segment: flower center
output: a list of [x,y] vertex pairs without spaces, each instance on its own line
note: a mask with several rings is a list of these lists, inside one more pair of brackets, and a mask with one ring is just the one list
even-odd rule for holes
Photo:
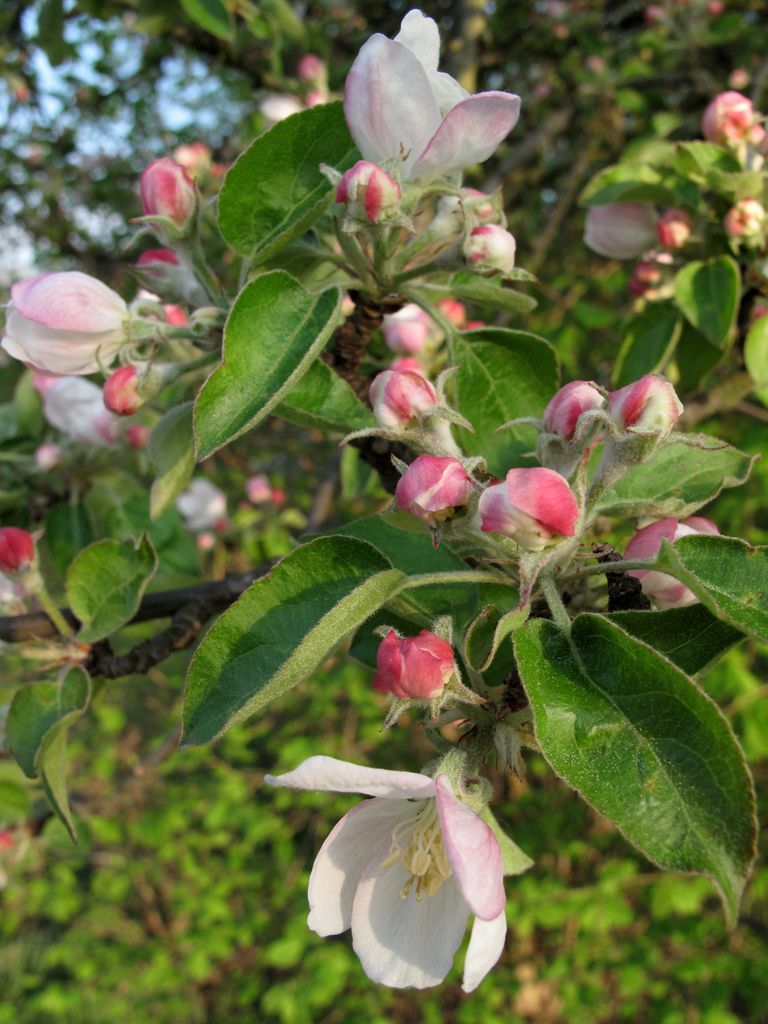
[[439,818],[434,800],[429,800],[425,808],[415,817],[400,824],[393,833],[390,854],[382,866],[391,867],[400,860],[410,876],[400,895],[404,900],[415,886],[416,901],[421,901],[424,895],[430,896],[435,894],[452,873],[444,847]]

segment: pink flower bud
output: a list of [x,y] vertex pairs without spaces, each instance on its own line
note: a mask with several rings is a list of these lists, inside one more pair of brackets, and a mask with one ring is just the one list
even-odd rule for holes
[[196,186],[183,167],[167,156],[150,163],[143,171],[140,180],[141,201],[145,215],[162,217],[170,221],[177,229],[182,230],[187,227],[194,216],[198,205],[198,194]]
[[483,328],[487,326],[486,322],[479,320],[472,320],[467,322],[465,326],[465,330],[470,330]]
[[14,573],[26,570],[35,561],[36,553],[35,543],[31,534],[25,530],[10,526],[0,528],[0,571],[8,573]]
[[676,250],[682,247],[687,241],[691,234],[693,222],[689,213],[681,209],[670,209],[661,215],[657,223],[657,236],[661,245],[670,250]]
[[216,538],[215,533],[209,531],[205,531],[198,534],[196,538],[196,545],[198,549],[203,552],[210,551],[215,546]]
[[398,508],[409,512],[433,528],[441,521],[450,517],[456,507],[463,506],[469,502],[473,489],[471,481],[461,462],[454,458],[421,455],[412,462],[397,484],[395,495]]
[[174,161],[184,169],[192,178],[196,179],[209,173],[211,168],[212,156],[210,147],[200,140],[194,143],[181,145],[175,148],[172,155]]
[[126,365],[115,371],[107,380],[103,389],[104,405],[109,411],[122,416],[131,416],[145,403],[138,390],[139,383],[138,374],[134,366]]
[[670,433],[674,424],[682,414],[684,408],[670,382],[659,375],[647,374],[637,381],[609,394],[608,403],[608,411],[616,423],[627,431],[643,433],[658,433],[664,436]]
[[136,265],[148,273],[155,271],[162,270],[162,265],[170,265],[179,266],[179,261],[178,257],[172,250],[165,248],[159,249],[147,250],[140,255]]
[[166,323],[175,326],[187,326],[189,322],[187,315],[183,308],[176,304],[164,304],[163,307]]
[[[628,544],[625,553],[626,560],[650,560],[656,557],[664,539],[673,541],[687,535],[700,534],[718,535],[719,531],[716,525],[709,520],[702,517],[691,517],[681,521],[670,517],[648,525],[639,530]],[[698,598],[683,584],[668,574],[652,570],[630,570],[629,574],[640,581],[644,593],[653,599],[658,608],[662,609],[689,605],[697,602]]]
[[511,272],[515,264],[516,243],[513,235],[497,224],[485,224],[472,229],[464,247],[464,255],[470,266],[482,273],[497,273],[507,274]]
[[430,336],[432,328],[431,319],[416,305],[411,303],[403,307],[395,313],[384,316],[382,328],[385,342],[392,351],[408,355],[418,354],[424,347]]
[[284,505],[287,499],[285,490],[282,488],[276,487],[278,488],[273,488],[271,496],[272,503],[277,506]]
[[151,430],[147,425],[141,424],[132,424],[125,429],[124,435],[130,447],[136,451],[141,450],[147,446],[149,442],[151,434]]
[[647,25],[653,25],[663,21],[666,13],[664,7],[658,4],[648,4],[644,10],[644,20]]
[[599,254],[613,259],[630,259],[638,257],[656,242],[656,212],[650,203],[632,203],[614,203],[591,206],[587,212],[584,236],[584,241],[587,246]]
[[705,110],[702,120],[702,132],[706,140],[717,143],[739,142],[746,140],[755,121],[755,113],[751,100],[736,91],[726,91],[715,96]]
[[729,237],[742,241],[748,245],[761,246],[765,238],[766,220],[766,211],[761,202],[755,199],[743,199],[736,203],[728,212],[724,221],[724,228]]
[[466,309],[463,304],[459,300],[451,298],[441,299],[436,305],[442,313],[452,324],[458,328],[462,328],[466,323]]
[[6,852],[13,848],[15,842],[13,834],[9,829],[2,829],[0,832],[0,852]]
[[308,92],[305,98],[305,104],[307,108],[312,108],[325,103],[328,102],[328,97],[325,91],[317,90],[313,90]]
[[38,467],[42,470],[48,470],[54,468],[61,460],[63,452],[61,446],[52,442],[48,442],[39,446],[35,452],[35,460]]
[[733,70],[729,76],[728,83],[733,90],[738,90],[745,89],[749,84],[751,80],[751,74],[744,68],[740,67]]
[[245,486],[246,494],[249,501],[254,504],[260,504],[269,503],[272,499],[272,488],[266,475],[262,474],[257,474],[247,478]]
[[424,370],[421,364],[416,358],[404,356],[394,360],[388,368],[393,371],[416,373],[425,376]]
[[401,189],[394,179],[375,164],[361,160],[346,172],[339,182],[336,193],[336,202],[346,206],[348,214],[356,220],[367,220],[371,223],[378,224],[390,219],[399,210],[401,198]]
[[569,441],[573,438],[578,421],[582,414],[590,410],[605,408],[606,400],[594,382],[588,381],[572,381],[561,388],[547,405],[544,414],[544,425],[547,432],[558,435]]
[[500,533],[515,540],[520,547],[527,551],[538,552],[562,537],[574,535],[579,513],[578,503],[565,478],[553,470],[538,467],[529,469],[511,469],[504,481],[486,488],[479,500],[479,511],[482,531]]
[[389,370],[376,375],[370,387],[370,400],[377,423],[383,427],[397,430],[405,427],[415,419],[438,405],[437,393],[431,383],[420,373]]
[[18,282],[11,287],[11,302],[7,311],[2,347],[13,357],[52,374],[91,374],[113,362],[120,348],[127,338],[128,310],[123,299],[100,281],[83,273],[75,271],[49,273]]
[[290,116],[305,109],[300,100],[293,96],[286,94],[277,94],[265,97],[258,106],[268,129]]
[[477,223],[483,224],[496,222],[499,217],[499,210],[491,197],[481,191],[466,187],[462,192],[462,204],[466,213]]
[[301,81],[308,82],[314,82],[320,80],[324,80],[326,76],[326,67],[324,61],[317,54],[307,53],[299,61],[297,67],[297,76]]
[[380,644],[377,654],[377,672],[373,680],[373,687],[380,692],[389,692],[402,699],[415,699],[430,700],[440,696],[455,669],[454,657],[451,645],[431,632],[423,629],[415,638],[400,638],[392,629]]
[[725,6],[723,0],[710,0],[707,4],[707,12],[713,16],[719,16],[723,11]]
[[657,263],[651,260],[641,260],[635,265],[628,284],[629,293],[636,297],[641,297],[647,294],[662,281],[662,272]]

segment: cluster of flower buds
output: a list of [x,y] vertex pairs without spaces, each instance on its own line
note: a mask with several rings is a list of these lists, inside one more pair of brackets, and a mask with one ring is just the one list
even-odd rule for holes
[[681,249],[687,242],[691,235],[693,228],[693,219],[687,211],[677,208],[666,210],[659,218],[656,225],[658,241],[666,249],[673,251]]
[[726,91],[715,96],[706,108],[702,120],[702,134],[707,141],[722,144],[742,143],[749,141],[757,123],[757,116],[752,103],[749,98],[736,91]]

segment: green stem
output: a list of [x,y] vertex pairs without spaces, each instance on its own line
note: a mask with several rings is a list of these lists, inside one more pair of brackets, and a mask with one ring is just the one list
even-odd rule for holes
[[70,639],[73,634],[73,629],[64,617],[48,593],[44,585],[41,583],[40,587],[35,593],[36,598],[41,606],[53,623],[60,635],[66,639]]
[[[655,568],[655,562],[646,560],[626,560],[601,563],[596,565],[585,566],[578,569],[568,575],[567,579],[573,579],[591,575],[596,575],[610,573],[621,573],[630,570],[651,570]],[[671,570],[665,569],[668,573]]]
[[554,622],[567,633],[570,632],[571,625],[571,621],[556,585],[551,576],[543,576],[540,581],[541,588],[546,601],[552,613]]

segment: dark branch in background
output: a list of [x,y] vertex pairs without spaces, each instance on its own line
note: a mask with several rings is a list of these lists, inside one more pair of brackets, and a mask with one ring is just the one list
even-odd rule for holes
[[[606,572],[608,591],[608,612],[615,612],[633,610],[649,610],[651,606],[650,600],[643,594],[640,581],[624,572]],[[606,544],[594,546],[593,550],[598,562],[603,564],[622,560],[622,556]]]
[[334,370],[343,378],[363,401],[367,401],[368,390],[370,381],[360,376],[359,371],[364,359],[367,348],[372,336],[381,325],[385,315],[398,311],[404,303],[398,298],[387,300],[374,300],[356,291],[350,291],[350,297],[355,303],[354,311],[335,333],[333,350],[326,353],[325,357]]

